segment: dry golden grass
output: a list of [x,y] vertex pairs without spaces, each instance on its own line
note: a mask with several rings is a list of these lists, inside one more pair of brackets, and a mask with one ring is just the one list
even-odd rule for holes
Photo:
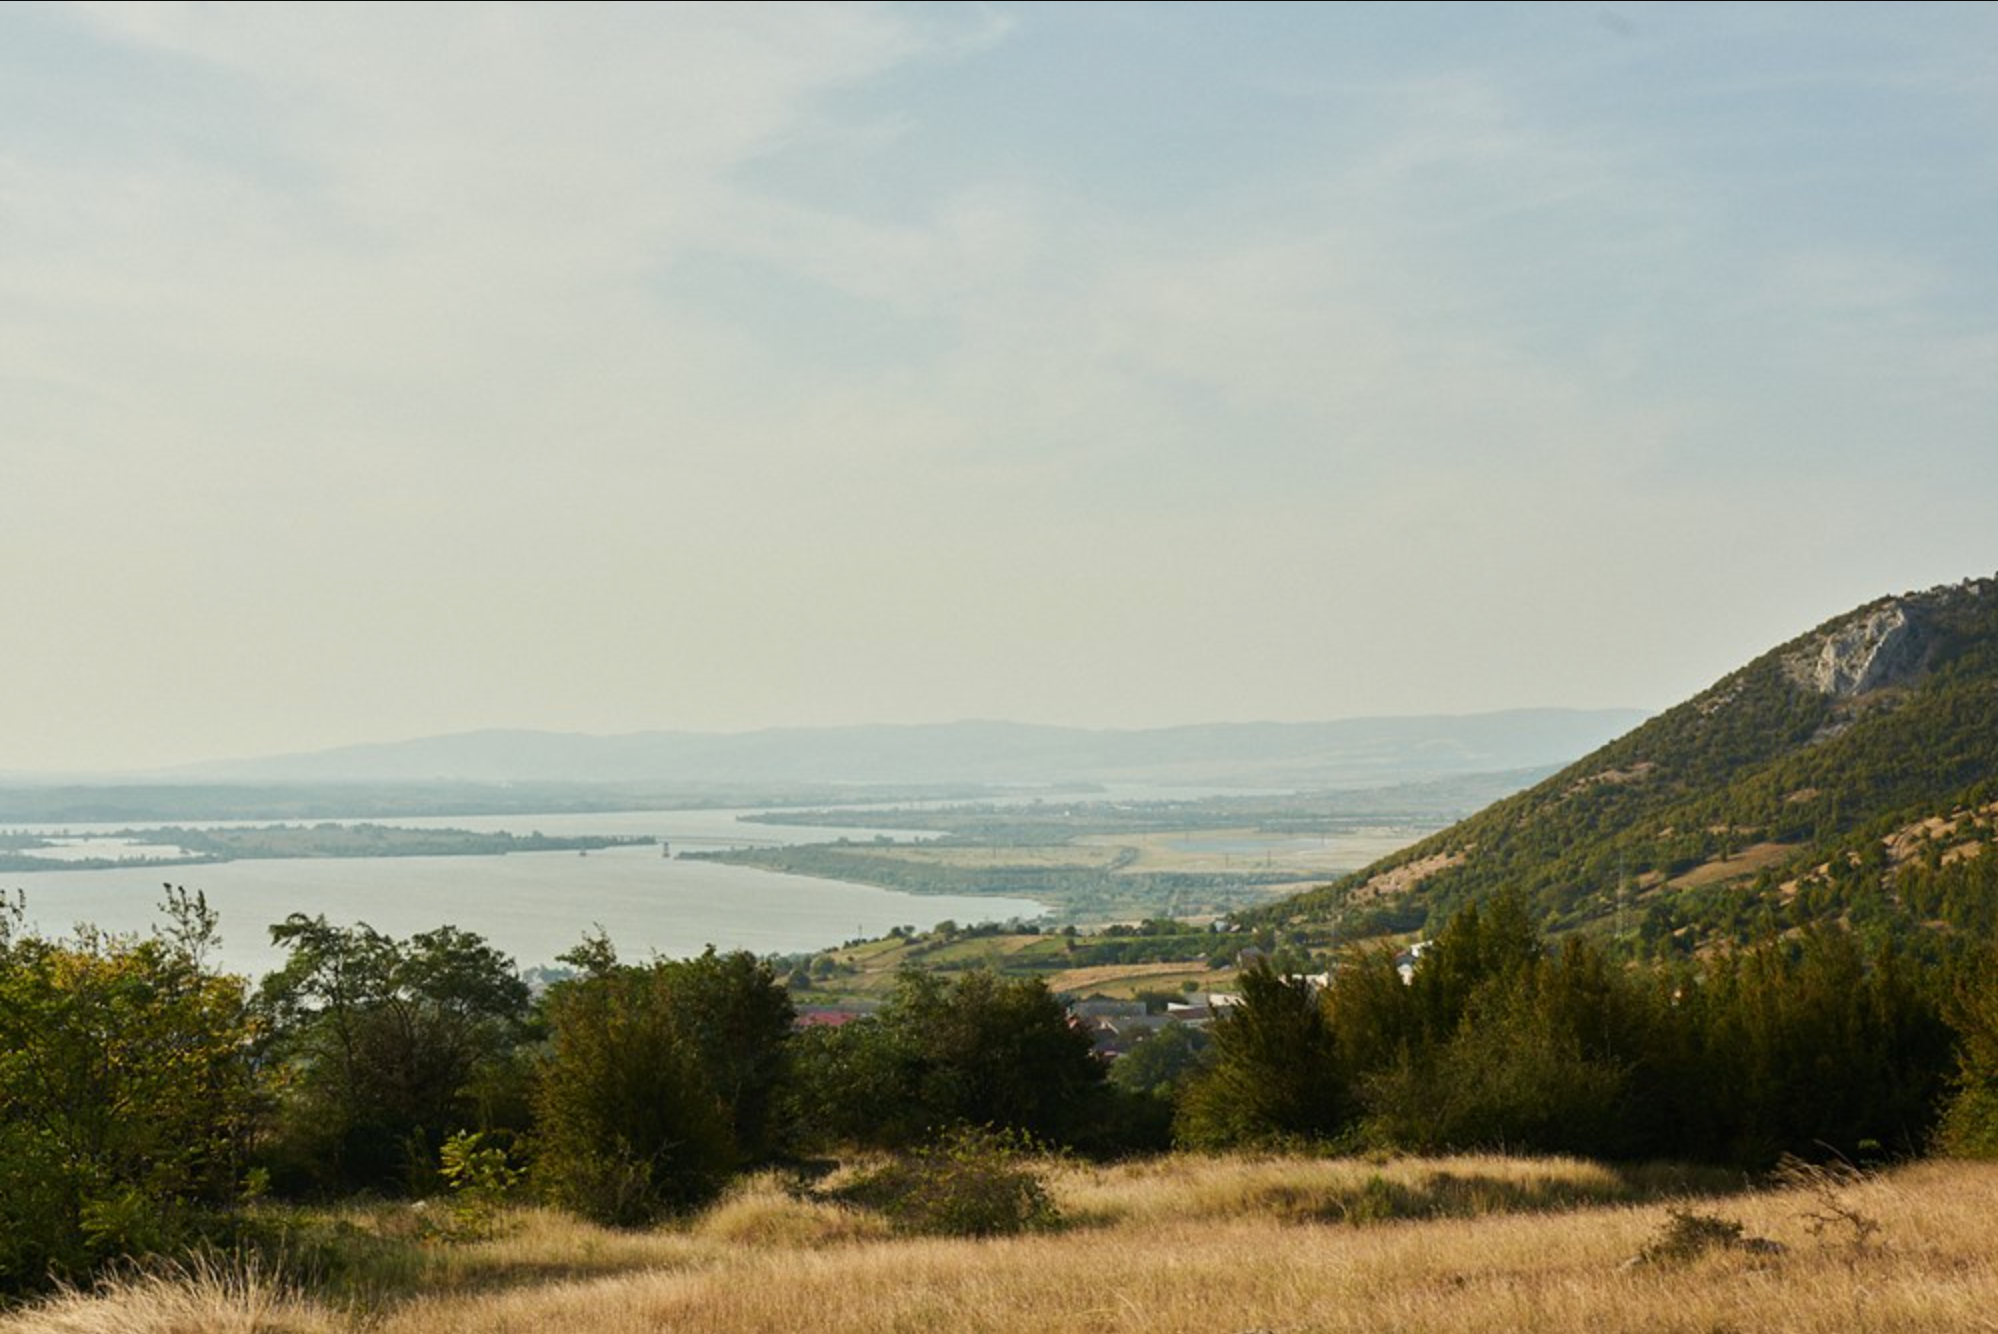
[[1192,1219],[1215,1221],[1251,1218],[1277,1222],[1384,1222],[1399,1218],[1465,1217],[1574,1208],[1713,1192],[1728,1185],[1727,1173],[1661,1167],[1622,1172],[1584,1160],[1507,1158],[1493,1155],[1393,1159],[1313,1158],[1274,1154],[1217,1156],[1178,1155],[1107,1167],[1071,1163],[1050,1173],[1050,1192],[1065,1217],[1075,1226],[1162,1227]]
[[742,1247],[804,1249],[889,1238],[892,1230],[884,1218],[824,1200],[802,1198],[777,1174],[764,1174],[742,1181],[719,1203],[694,1222],[693,1232],[698,1237]]
[[22,1313],[0,1319],[5,1334],[340,1334],[352,1325],[331,1310],[309,1303],[275,1284],[253,1268],[203,1264],[110,1280],[87,1292],[67,1292]]
[[[1296,1224],[1264,1216],[1173,1215],[1174,1202],[1213,1196],[1223,1208],[1239,1208],[1222,1168],[1191,1172],[1205,1181],[1062,1182],[1071,1202],[1092,1189],[1121,1200],[1130,1211],[1103,1230],[998,1242],[874,1242],[834,1250],[745,1250],[714,1270],[522,1290],[470,1301],[428,1300],[398,1311],[383,1334],[461,1334],[558,1328],[625,1334],[662,1329],[812,1334],[931,1330],[1211,1334],[1215,1331],[1492,1331],[1758,1331],[1969,1330],[1998,1328],[1998,1274],[1989,1220],[1998,1197],[1998,1171],[1936,1163],[1855,1190],[1852,1202],[1881,1221],[1881,1241],[1863,1251],[1811,1237],[1802,1217],[1809,1198],[1793,1193],[1739,1196],[1703,1205],[1791,1248],[1780,1256],[1721,1253],[1681,1267],[1621,1267],[1664,1222],[1665,1206],[1585,1208],[1569,1212],[1357,1227]],[[1527,1164],[1518,1180],[1531,1185],[1540,1169]],[[1255,1164],[1258,1181],[1282,1165]],[[1147,1174],[1170,1178],[1169,1164]]]
[[432,1291],[482,1290],[528,1284],[571,1281],[635,1273],[677,1272],[712,1268],[719,1260],[717,1248],[682,1230],[628,1231],[598,1227],[553,1210],[529,1209],[510,1214],[494,1236],[470,1242],[426,1246],[421,1286]]
[[[683,1330],[717,1334],[850,1334],[936,1330],[996,1334],[1328,1334],[1388,1329],[1453,1334],[1506,1330],[1617,1334],[1998,1330],[1998,1165],[1923,1163],[1847,1189],[1845,1201],[1880,1224],[1871,1244],[1810,1232],[1811,1193],[1797,1190],[1706,1197],[1690,1207],[1725,1216],[1788,1248],[1778,1255],[1725,1250],[1680,1265],[1625,1265],[1666,1223],[1668,1203],[1561,1206],[1569,1199],[1619,1199],[1627,1181],[1592,1164],[1472,1158],[1370,1164],[1319,1159],[1175,1159],[1112,1169],[1054,1168],[1052,1190],[1081,1226],[1062,1233],[999,1241],[888,1240],[826,1216],[769,1180],[752,1184],[687,1229],[625,1238],[546,1215],[530,1215],[508,1238],[451,1248],[439,1258],[439,1288],[372,1318],[286,1310],[266,1324],[174,1324],[154,1319],[143,1304],[194,1303],[154,1289],[80,1304],[75,1298],[0,1322],[0,1334],[180,1334],[180,1330],[367,1331],[371,1334],[537,1334],[549,1330],[612,1334]],[[1450,1200],[1452,1209],[1542,1209],[1362,1226],[1325,1222],[1328,1201],[1384,1190],[1373,1181]]]
[[863,850],[870,859],[917,865],[980,870],[997,868],[1047,870],[1103,870],[1115,864],[1119,850],[1115,845],[1100,847],[1063,843],[1039,845],[970,846],[950,844],[923,844],[884,846],[866,845]]
[[1751,876],[1767,868],[1780,863],[1797,852],[1796,846],[1776,843],[1758,843],[1742,849],[1732,857],[1704,863],[1665,883],[1679,889],[1695,888]]
[[[1070,847],[1103,849],[1116,854],[1134,854],[1119,867],[1125,873],[1219,873],[1255,869],[1289,871],[1317,883],[1384,858],[1414,842],[1419,835],[1406,829],[1340,833],[1314,842],[1289,834],[1272,835],[1254,827],[1086,835],[1075,839]],[[1202,843],[1231,845],[1224,851],[1199,847]]]
[[1057,993],[1090,994],[1111,994],[1119,989],[1158,988],[1165,984],[1191,980],[1212,980],[1216,986],[1222,980],[1234,978],[1233,970],[1222,971],[1210,970],[1199,962],[1158,962],[1097,965],[1068,969],[1051,975],[1048,980],[1049,989]]

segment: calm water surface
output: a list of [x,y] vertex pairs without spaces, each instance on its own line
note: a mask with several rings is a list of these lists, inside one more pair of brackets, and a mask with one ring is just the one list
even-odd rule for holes
[[[907,924],[925,929],[946,918],[965,923],[1039,916],[1043,905],[1017,898],[912,895],[840,882],[662,856],[658,847],[643,846],[591,852],[367,859],[247,860],[222,864],[0,874],[0,888],[24,890],[31,925],[55,934],[83,921],[118,933],[150,929],[165,881],[202,891],[221,916],[223,967],[255,975],[278,965],[283,957],[269,945],[265,928],[292,913],[323,914],[336,923],[362,921],[397,937],[447,923],[477,932],[525,966],[551,962],[597,923],[628,959],[695,954],[707,945],[763,953],[814,950]],[[399,819],[380,823],[567,835],[636,834],[668,838],[674,850],[898,837],[894,830],[815,829],[739,822],[733,810]],[[103,833],[114,827],[68,826],[72,834]]]

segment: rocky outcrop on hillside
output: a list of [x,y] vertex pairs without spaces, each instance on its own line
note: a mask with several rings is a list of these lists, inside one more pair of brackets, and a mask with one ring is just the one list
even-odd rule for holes
[[1548,779],[1335,884],[1261,910],[1266,920],[1293,928],[1340,923],[1369,932],[1410,930],[1506,889],[1518,892],[1547,928],[1620,930],[1633,912],[1656,940],[1677,932],[1735,938],[1770,925],[1902,915],[1911,927],[1988,912],[1998,931],[1998,910],[1960,879],[1982,857],[1952,845],[1924,845],[1923,884],[1882,879],[1902,872],[1882,861],[1877,826],[1901,827],[1998,802],[1998,578],[1986,577],[1870,601],[1768,651],[1707,689]]
[[1810,646],[1784,663],[1790,679],[1823,695],[1843,700],[1907,681],[1918,675],[1924,658],[1925,638],[1908,606],[1897,599],[1858,614],[1823,634],[1814,651]]

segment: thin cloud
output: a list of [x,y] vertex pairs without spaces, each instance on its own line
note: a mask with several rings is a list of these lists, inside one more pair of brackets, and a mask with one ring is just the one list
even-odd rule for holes
[[[1978,233],[1998,119],[1977,69],[1998,25],[1976,14],[1619,7],[1620,28],[1552,8],[1233,11],[847,6],[96,6],[12,13],[22,70],[0,140],[0,430],[6,442],[10,648],[0,714],[22,765],[143,763],[500,724],[615,730],[994,715],[1114,724],[1584,703],[1661,705],[1773,635],[1896,583],[1990,567],[1973,499],[1990,489],[1998,286]],[[1890,490],[1933,519],[1868,556],[1849,541]]]

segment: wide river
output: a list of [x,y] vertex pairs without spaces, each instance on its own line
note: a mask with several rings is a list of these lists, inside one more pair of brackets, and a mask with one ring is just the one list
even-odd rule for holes
[[[297,911],[343,924],[361,921],[396,937],[448,924],[478,933],[525,966],[548,963],[601,925],[626,959],[690,956],[708,945],[763,954],[813,951],[905,924],[925,929],[946,918],[963,923],[1036,917],[1043,905],[1019,898],[912,895],[848,883],[663,856],[655,845],[593,851],[482,856],[261,860],[185,866],[139,866],[101,870],[0,873],[0,889],[25,891],[30,924],[51,934],[85,922],[113,932],[144,932],[156,922],[164,882],[202,891],[221,917],[221,966],[255,976],[280,964],[284,956],[269,944],[267,927]],[[675,851],[724,847],[927,837],[899,831],[767,825],[737,819],[747,811],[699,810],[383,819],[382,824],[573,835],[630,834],[667,838]],[[78,836],[101,835],[121,826],[71,824],[60,830]]]

